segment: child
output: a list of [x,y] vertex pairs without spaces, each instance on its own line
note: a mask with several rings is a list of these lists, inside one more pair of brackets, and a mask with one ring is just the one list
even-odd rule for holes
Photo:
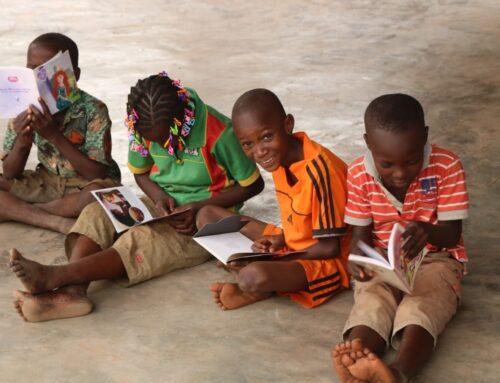
[[[13,120],[9,121],[4,143],[3,172],[0,176],[0,221],[12,220],[60,232],[66,234],[85,205],[93,201],[89,191],[119,184],[121,171],[111,157],[111,124],[105,104],[80,89],[80,98],[68,108],[52,116],[43,100],[40,99],[43,111],[31,106]],[[78,65],[78,49],[75,43],[67,36],[57,33],[47,33],[36,38],[29,46],[27,54],[27,67],[33,69],[45,63],[60,51],[69,51],[76,79],[81,75]],[[33,143],[38,149],[38,159],[40,163],[34,171],[24,169]]]
[[161,215],[172,212],[186,211],[174,217],[132,228],[117,238],[114,228],[104,211],[97,203],[88,206],[82,213],[66,239],[66,250],[71,263],[61,266],[45,266],[23,258],[15,249],[11,250],[10,266],[30,293],[16,291],[15,307],[26,321],[39,321],[84,315],[91,311],[92,305],[86,293],[89,282],[104,279],[123,278],[126,285],[132,285],[177,269],[197,265],[209,259],[210,255],[191,238],[195,230],[195,217],[198,210],[207,203],[238,210],[244,201],[259,193],[265,185],[255,164],[246,158],[236,139],[229,119],[203,103],[194,90],[184,88],[163,73],[139,81],[131,90],[127,105],[130,140],[128,165],[138,185],[148,197],[144,201],[148,207]]
[[[370,103],[365,113],[365,141],[369,150],[364,156],[353,162],[348,171],[348,199],[345,222],[354,226],[351,252],[361,254],[356,245],[360,239],[381,249],[386,249],[392,227],[396,222],[406,226],[403,237],[407,240],[402,249],[410,260],[426,246],[430,251],[417,272],[413,293],[406,294],[381,282],[377,278],[361,269],[354,270],[355,284],[355,302],[345,327],[344,336],[347,341],[337,346],[332,355],[335,368],[342,382],[405,382],[414,377],[429,359],[439,335],[457,311],[461,277],[467,260],[462,238],[462,220],[468,216],[468,198],[462,166],[457,156],[449,151],[428,143],[428,128],[425,124],[423,109],[417,100],[404,94],[389,94],[377,98]],[[396,360],[389,367],[379,358],[390,344],[397,350]]]
[[[273,175],[280,210],[283,230],[252,218],[244,217],[251,221],[241,231],[254,242],[254,251],[269,251],[302,250],[301,254],[274,257],[271,261],[256,261],[251,263],[231,262],[228,267],[233,273],[237,283],[216,283],[210,286],[216,303],[223,309],[234,309],[267,298],[274,292],[281,293],[308,308],[316,307],[349,286],[346,262],[348,247],[348,230],[343,223],[344,209],[346,201],[346,165],[330,151],[313,141],[303,132],[293,134],[294,120],[292,115],[286,113],[280,101],[274,93],[265,89],[255,89],[245,93],[236,101],[232,114],[235,133],[246,155]],[[203,209],[197,219],[199,227],[232,214],[226,210],[211,206]]]

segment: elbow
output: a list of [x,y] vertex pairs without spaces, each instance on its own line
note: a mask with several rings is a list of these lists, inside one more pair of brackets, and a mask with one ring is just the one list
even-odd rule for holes
[[256,181],[247,187],[248,198],[250,198],[262,192],[264,188],[265,184],[263,178],[261,177],[259,177]]

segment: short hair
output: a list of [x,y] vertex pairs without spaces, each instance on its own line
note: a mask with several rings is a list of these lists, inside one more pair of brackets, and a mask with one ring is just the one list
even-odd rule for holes
[[284,119],[286,116],[285,109],[276,94],[267,89],[257,88],[246,92],[238,98],[233,107],[232,112],[233,117],[244,112],[249,111],[257,112],[258,118],[266,118],[269,114],[276,115],[279,117]]
[[169,127],[174,121],[175,118],[183,122],[185,104],[179,97],[177,93],[179,89],[168,76],[162,75],[153,75],[144,79],[140,79],[132,88],[128,96],[127,109],[127,114],[131,114],[133,109],[138,113],[138,124],[143,129],[150,130],[158,121],[166,121]]
[[388,94],[380,96],[371,101],[366,110],[364,117],[366,130],[375,128],[393,132],[401,132],[414,127],[425,129],[425,123],[424,112],[420,103],[413,97],[405,94],[398,93],[394,94]]
[[74,68],[78,67],[79,54],[77,45],[72,39],[65,35],[60,33],[50,32],[52,33],[46,33],[39,36],[32,41],[29,45],[40,44],[47,45],[58,50],[64,51],[68,50]]

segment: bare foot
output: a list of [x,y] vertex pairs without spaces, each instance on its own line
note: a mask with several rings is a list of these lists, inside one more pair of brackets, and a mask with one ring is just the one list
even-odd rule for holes
[[379,358],[367,348],[363,348],[360,338],[340,343],[332,352],[332,358],[335,369],[342,383],[396,383],[395,377],[388,366]]
[[75,317],[86,315],[92,311],[93,306],[90,300],[83,294],[76,293],[69,287],[65,287],[51,292],[38,295],[35,295],[17,290],[14,293],[14,307],[19,314],[25,321],[32,322],[36,322]]
[[209,288],[212,292],[215,303],[223,310],[234,309],[268,298],[271,294],[269,293],[250,293],[244,292],[239,288],[237,284],[231,283],[222,283],[218,282],[210,285]]
[[58,287],[53,281],[54,278],[51,277],[51,271],[55,266],[46,266],[25,258],[14,248],[9,251],[10,255],[9,260],[9,267],[16,275],[30,293],[40,293],[48,291]]

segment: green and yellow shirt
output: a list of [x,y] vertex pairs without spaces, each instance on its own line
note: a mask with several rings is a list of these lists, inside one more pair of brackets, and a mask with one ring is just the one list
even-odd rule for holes
[[[106,105],[102,102],[80,89],[81,97],[72,104],[66,112],[64,119],[64,127],[62,133],[78,150],[85,154],[91,159],[108,166],[108,177],[120,181],[120,171],[118,166],[111,156],[111,123]],[[35,132],[34,143],[38,149],[38,160],[48,171],[63,178],[71,178],[79,176],[77,172],[69,161],[61,154],[57,148]],[[10,120],[6,131],[3,148],[5,156],[12,150],[17,135]]]
[[249,186],[259,178],[260,174],[254,162],[246,157],[233,131],[231,120],[211,107],[203,103],[194,90],[189,89],[191,99],[195,104],[195,124],[192,128],[189,136],[185,139],[186,147],[184,151],[177,151],[178,162],[176,157],[168,154],[168,151],[156,142],[143,141],[149,151],[148,155],[144,157],[139,153],[129,149],[128,156],[128,167],[133,174],[142,174],[149,173],[151,180],[157,184],[176,201],[177,205],[181,205],[214,197],[236,183],[244,187]]

